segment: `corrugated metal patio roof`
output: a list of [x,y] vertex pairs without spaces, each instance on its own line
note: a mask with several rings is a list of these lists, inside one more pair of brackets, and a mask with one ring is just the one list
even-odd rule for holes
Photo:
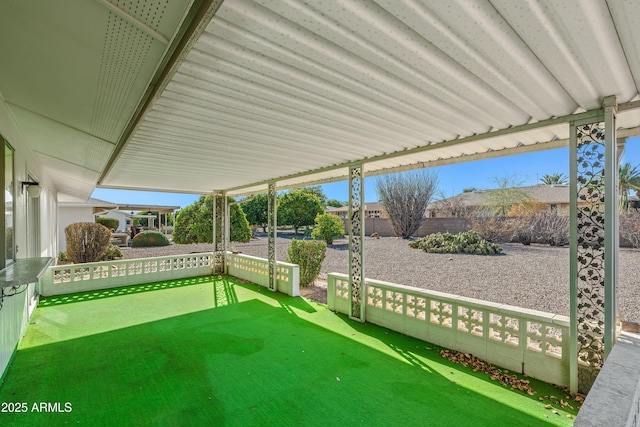
[[[345,179],[350,164],[365,161],[365,173],[374,174],[568,145],[570,119],[601,108],[603,97],[615,95],[620,106],[618,124],[623,136],[639,135],[640,27],[640,10],[631,0],[592,1],[570,0],[535,1],[485,0],[424,1],[410,0],[340,0],[329,2],[237,0],[195,2],[146,1],[148,9],[171,9],[171,21],[161,33],[167,38],[148,36],[108,44],[115,36],[108,24],[110,8],[65,18],[77,34],[105,40],[104,47],[88,59],[117,62],[117,52],[160,43],[143,74],[122,74],[123,82],[146,81],[145,90],[128,92],[143,108],[120,111],[126,119],[107,134],[83,128],[81,145],[84,155],[67,159],[74,167],[65,169],[55,151],[68,149],[62,141],[47,148],[38,145],[39,134],[31,118],[54,116],[57,99],[36,100],[20,95],[11,85],[27,87],[46,73],[47,58],[37,60],[44,69],[19,76],[20,64],[13,64],[10,73],[0,70],[0,91],[44,163],[58,176],[61,190],[70,179],[82,181],[82,193],[88,195],[93,186],[199,193],[223,190],[235,195],[265,190],[269,180],[283,187]],[[143,14],[123,0],[112,3],[149,27],[152,14]],[[13,9],[4,4],[2,25],[16,17],[4,12],[39,14],[34,8],[11,2]],[[63,130],[81,126],[58,115],[52,119]],[[109,96],[109,87],[103,93],[88,85],[99,102]],[[55,72],[49,86],[65,83],[64,75]],[[100,74],[100,67],[82,69],[90,78]],[[101,114],[97,104],[85,106],[89,115]],[[56,49],[64,52],[81,47],[62,43]],[[53,40],[64,30],[51,25]],[[105,48],[115,49],[113,58],[104,58]],[[72,64],[61,64],[76,71],[81,70]],[[41,49],[48,41],[39,39]]]

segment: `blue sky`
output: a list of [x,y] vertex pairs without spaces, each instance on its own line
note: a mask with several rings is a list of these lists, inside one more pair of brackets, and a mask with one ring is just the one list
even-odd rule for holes
[[[495,187],[493,178],[509,176],[514,177],[524,185],[535,185],[544,174],[563,173],[568,176],[569,170],[569,148],[564,148],[533,153],[438,167],[430,169],[437,174],[439,182],[439,192],[446,198],[460,193],[464,188],[473,187],[480,189],[486,189]],[[133,191],[125,190],[96,189],[91,197],[119,204],[143,204],[185,207],[197,200],[199,196],[183,194]],[[322,185],[326,198],[344,201],[348,200],[348,185],[347,181]],[[628,162],[635,166],[640,164],[640,137],[628,138],[622,162]],[[369,202],[377,200],[375,189],[375,177],[365,178],[365,200]]]

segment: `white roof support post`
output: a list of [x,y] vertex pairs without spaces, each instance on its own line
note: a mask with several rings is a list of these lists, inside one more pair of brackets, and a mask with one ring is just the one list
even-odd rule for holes
[[570,388],[572,392],[588,393],[616,340],[619,321],[617,311],[618,249],[618,161],[615,128],[616,102],[614,97],[606,97],[604,101],[603,115],[598,119],[584,120],[571,122],[570,151],[570,190],[571,194],[570,259],[571,306],[570,369]]
[[617,104],[615,96],[610,96],[604,99],[605,117],[605,304],[604,359],[606,360],[618,338],[620,321],[618,310],[618,295],[619,245],[619,192],[618,188],[619,178],[616,131],[616,124]]
[[214,258],[214,263],[213,274],[218,272],[217,266],[218,268],[218,244],[217,225],[219,222],[217,204],[217,195],[214,193],[212,193],[212,205],[213,203],[212,212],[212,247]]
[[578,285],[577,274],[578,266],[577,221],[578,208],[577,210],[578,190],[577,177],[578,173],[577,148],[577,124],[573,121],[569,123],[570,131],[570,148],[569,171],[570,199],[570,225],[569,230],[570,254],[569,258],[570,264],[570,325],[569,348],[569,388],[571,393],[574,394],[578,392],[578,338],[577,334],[578,330],[578,316],[577,312],[578,298]]
[[348,223],[349,233],[349,286],[350,318],[364,322],[365,318],[365,297],[364,254],[363,250],[364,232],[364,169],[362,164],[350,167],[349,172],[349,219]]
[[277,227],[277,198],[276,183],[271,181],[268,185],[268,252],[269,274],[269,289],[274,292],[277,291],[277,253],[276,249]]
[[222,192],[222,195],[215,193],[212,194],[213,210],[213,224],[212,237],[214,257],[214,273],[219,273],[226,274],[227,270],[226,265],[227,235],[227,217],[228,207],[226,201],[226,194]]
[[223,230],[223,255],[222,262],[223,270],[224,274],[228,274],[227,251],[229,247],[230,237],[230,208],[226,191],[223,191],[221,196],[223,200],[224,211]]

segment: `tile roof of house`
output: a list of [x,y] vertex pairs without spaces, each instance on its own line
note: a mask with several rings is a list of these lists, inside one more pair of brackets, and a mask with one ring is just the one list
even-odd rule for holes
[[[556,204],[569,203],[570,200],[569,185],[535,185],[537,186],[519,187],[518,189],[523,191],[531,198],[547,204]],[[484,204],[488,195],[492,190],[477,190],[477,191],[462,193],[453,197],[444,199],[430,203],[426,210],[439,209],[441,200],[457,200],[465,207],[478,206]]]

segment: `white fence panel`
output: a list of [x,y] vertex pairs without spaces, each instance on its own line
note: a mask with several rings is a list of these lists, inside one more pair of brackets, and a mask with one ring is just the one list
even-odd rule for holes
[[[548,382],[565,386],[569,385],[569,317],[511,306],[369,279],[365,279],[365,320],[446,348],[472,354],[490,363]],[[349,314],[349,284],[347,275],[332,273],[328,275],[328,307],[334,311]]]
[[[269,283],[269,269],[268,260],[243,254],[239,254],[227,253],[228,273],[233,276],[241,279],[246,280],[264,287],[268,287]],[[277,262],[276,278],[277,280],[277,291],[292,296],[299,296],[299,265],[281,262]]]
[[214,257],[212,253],[191,254],[151,258],[64,265],[50,267],[42,278],[40,284],[40,295],[49,296],[111,288],[161,281],[211,275],[213,270]]

